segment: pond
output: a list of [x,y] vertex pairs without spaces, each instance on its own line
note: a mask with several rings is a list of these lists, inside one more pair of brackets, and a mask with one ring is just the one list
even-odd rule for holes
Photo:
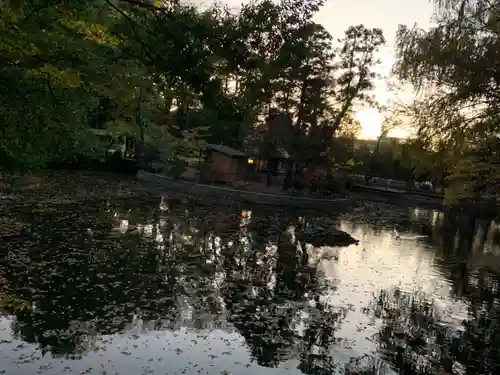
[[[350,212],[336,212],[327,217],[311,212],[288,212],[227,202],[198,202],[184,197],[147,193],[135,184],[114,179],[93,181],[91,176],[52,176],[30,187],[4,192],[2,203],[2,235],[20,227],[26,228],[18,235],[4,236],[0,254],[0,373],[13,374],[266,374],[385,374],[500,374],[499,294],[500,232],[495,222],[453,216],[440,212],[364,203]],[[360,242],[346,247],[315,246],[301,243],[296,233],[300,227],[341,228]]]

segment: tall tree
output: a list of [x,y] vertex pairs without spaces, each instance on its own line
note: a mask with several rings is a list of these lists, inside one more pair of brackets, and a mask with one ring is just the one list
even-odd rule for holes
[[366,28],[362,25],[357,25],[349,28],[346,32],[337,56],[338,60],[339,75],[336,80],[337,89],[336,90],[337,112],[334,118],[333,126],[335,130],[339,128],[343,119],[352,109],[352,107],[356,100],[365,100],[369,99],[367,95],[373,87],[373,81],[376,75],[373,69],[379,62],[376,56],[376,52],[386,42],[381,29],[370,29]]
[[169,142],[201,127],[207,127],[210,141],[240,147],[248,129],[276,110],[288,113],[293,122],[294,137],[288,148],[291,153],[299,145],[310,145],[311,156],[296,156],[307,161],[326,155],[331,137],[351,115],[352,105],[369,91],[373,75],[374,53],[383,40],[381,32],[359,26],[349,29],[337,52],[328,31],[312,21],[314,13],[322,6],[323,1],[288,0],[277,3],[267,0],[250,2],[236,15],[226,8],[214,5],[203,11],[176,1],[96,0],[68,1],[49,6],[34,0],[1,4],[0,27],[2,38],[0,45],[0,107],[2,126],[0,130],[0,152],[3,169],[30,169],[43,166],[54,157],[62,155],[70,157],[89,148],[87,133],[88,127],[125,129],[135,133],[145,133],[141,139]]

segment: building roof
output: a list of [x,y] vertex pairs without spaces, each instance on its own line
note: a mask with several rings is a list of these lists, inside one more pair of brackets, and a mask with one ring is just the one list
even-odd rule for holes
[[239,150],[234,149],[228,146],[223,145],[211,144],[206,144],[206,148],[232,157],[244,157],[248,156],[246,154]]

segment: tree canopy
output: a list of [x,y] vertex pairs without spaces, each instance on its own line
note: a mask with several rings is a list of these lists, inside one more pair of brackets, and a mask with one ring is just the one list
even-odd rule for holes
[[368,101],[375,76],[376,51],[385,42],[381,30],[367,28],[361,25],[350,27],[338,42],[320,25],[313,21],[313,15],[323,5],[323,1],[288,0],[278,3],[267,0],[249,2],[238,13],[219,5],[213,5],[204,10],[175,1],[103,0],[70,1],[50,3],[33,0],[4,2],[0,18],[0,114],[0,152],[3,170],[29,170],[42,167],[55,157],[72,158],[75,154],[92,152],[96,145],[88,130],[92,128],[106,129],[121,126],[138,134],[146,132],[146,138],[168,149],[176,138],[191,136],[240,148],[246,136],[259,128],[265,127],[266,119],[273,111],[289,113],[293,121],[294,142],[315,144],[318,133],[329,137],[309,155],[295,155],[307,161],[324,157],[331,149],[330,139],[336,134],[355,135],[358,127],[352,117],[353,105]]
[[[498,18],[500,1],[436,1],[436,25],[428,30],[400,26],[398,33],[398,56],[395,71],[401,79],[411,82],[426,95],[413,105],[413,115],[418,131],[418,145],[424,158],[430,153],[439,156],[447,187],[447,200],[451,203],[461,199],[487,195],[496,197],[499,193],[500,171],[498,163],[499,132],[500,126],[498,111],[499,101],[498,91],[500,83],[499,69],[500,23]],[[434,162],[427,167],[436,167]]]

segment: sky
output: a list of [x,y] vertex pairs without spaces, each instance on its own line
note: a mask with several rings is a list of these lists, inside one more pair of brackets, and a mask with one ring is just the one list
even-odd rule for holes
[[[404,24],[410,26],[416,24],[420,27],[425,28],[429,27],[433,6],[429,0],[326,0],[326,4],[315,17],[315,21],[323,25],[334,38],[342,38],[346,29],[352,25],[363,24],[367,27],[383,29],[387,44],[381,49],[380,54],[381,63],[377,70],[380,75],[385,76],[389,74],[394,61],[395,36],[399,24]],[[357,110],[356,117],[362,125],[361,138],[375,138],[379,136],[383,115],[373,108],[365,108]],[[375,95],[377,100],[384,103],[391,99],[383,81],[376,84]],[[231,7],[238,7],[249,0],[224,0]],[[405,136],[404,132],[395,130],[389,135],[401,137]],[[405,96],[411,95],[408,91]],[[407,98],[398,98],[404,100]]]
[[[417,25],[424,28],[429,27],[433,6],[428,0],[329,0],[317,15],[315,21],[322,24],[334,37],[341,37],[346,29],[352,25],[363,24],[367,27],[383,29],[387,44],[381,49],[380,54],[381,63],[377,70],[383,76],[388,76],[392,67],[394,60],[395,36],[399,24],[404,24],[410,26]],[[357,111],[356,117],[363,127],[359,138],[375,138],[379,136],[383,115],[373,108],[365,108]],[[383,81],[376,84],[375,93],[375,98],[383,103],[390,99],[390,95]],[[395,130],[390,136],[404,137],[404,132]]]

